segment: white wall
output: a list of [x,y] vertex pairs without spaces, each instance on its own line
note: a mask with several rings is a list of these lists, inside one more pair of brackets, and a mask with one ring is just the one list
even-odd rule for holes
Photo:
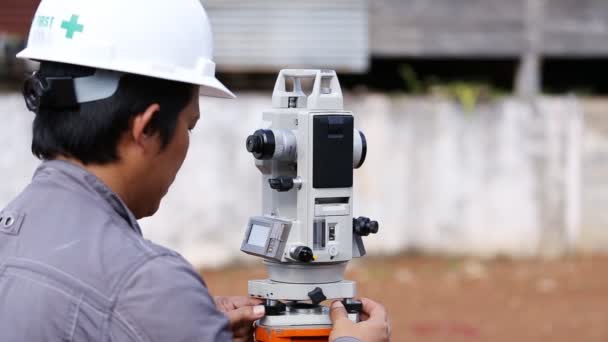
[[[481,105],[472,113],[465,113],[458,104],[436,99],[368,94],[346,97],[346,107],[356,113],[356,126],[368,136],[369,154],[363,169],[355,171],[355,214],[376,218],[381,222],[380,234],[366,240],[370,253],[391,253],[409,249],[455,254],[528,256],[547,253],[559,254],[578,244],[581,227],[581,141],[583,120],[582,111],[576,99],[544,98],[536,107],[508,99],[489,105]],[[236,101],[202,98],[202,119],[193,133],[189,155],[175,183],[156,216],[141,222],[146,237],[176,249],[192,262],[201,265],[217,265],[244,257],[239,250],[244,226],[249,216],[258,214],[260,189],[259,174],[244,146],[245,138],[256,129],[263,111],[270,107],[270,94],[241,94]],[[0,95],[2,123],[0,141],[3,151],[0,155],[0,206],[4,205],[26,185],[37,163],[29,151],[31,114],[24,109],[21,97],[16,94]]]

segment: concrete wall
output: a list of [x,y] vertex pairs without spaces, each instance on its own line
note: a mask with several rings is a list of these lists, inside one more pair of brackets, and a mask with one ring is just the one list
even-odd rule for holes
[[[608,250],[608,218],[603,207],[608,196],[608,121],[604,115],[608,104],[606,100],[581,101],[571,98],[543,98],[535,105],[508,99],[480,105],[471,112],[464,111],[459,104],[440,98],[416,98],[375,94],[349,94],[345,105],[356,113],[356,126],[366,133],[369,143],[368,158],[363,168],[355,173],[355,214],[377,218],[381,223],[381,233],[366,240],[371,253],[390,253],[411,249],[437,253],[455,254],[529,256],[562,254],[579,248]],[[214,265],[245,257],[239,251],[244,226],[249,216],[258,214],[261,183],[252,159],[244,149],[244,140],[258,125],[262,111],[270,107],[270,94],[240,94],[236,101],[202,99],[202,120],[192,136],[191,150],[182,170],[156,217],[141,221],[145,235],[153,240],[177,249],[195,264]],[[0,156],[0,206],[9,201],[28,181],[37,162],[29,153],[31,114],[25,111],[20,95],[0,95],[3,124],[0,142],[4,152]]]
[[595,99],[584,101],[584,107],[585,117],[583,138],[581,144],[582,154],[582,184],[583,190],[580,195],[582,200],[581,215],[580,248],[586,250],[608,250],[608,211],[606,205],[608,201],[608,101]]

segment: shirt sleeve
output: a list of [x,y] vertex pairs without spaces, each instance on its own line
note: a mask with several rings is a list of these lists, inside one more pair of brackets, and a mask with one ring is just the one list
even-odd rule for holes
[[194,341],[201,342],[225,342],[232,341],[232,335],[227,317],[217,309],[213,300],[205,284],[189,263],[179,256],[169,255],[163,255],[147,261],[129,276],[118,296],[112,321],[117,321],[116,328],[122,330],[127,330],[129,335],[134,337],[135,341],[150,342],[163,341],[186,342]]

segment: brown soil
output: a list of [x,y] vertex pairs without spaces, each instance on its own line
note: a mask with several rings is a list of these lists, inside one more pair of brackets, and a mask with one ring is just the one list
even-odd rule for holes
[[[405,256],[399,257],[369,259],[349,264],[348,278],[358,281],[359,294],[382,302],[387,308],[391,317],[394,341],[608,341],[608,256],[584,256],[551,261],[521,261],[501,260],[483,261],[463,259],[440,259]],[[203,271],[204,277],[214,295],[246,295],[247,279],[265,278],[265,269],[259,264],[236,266],[221,270]]]

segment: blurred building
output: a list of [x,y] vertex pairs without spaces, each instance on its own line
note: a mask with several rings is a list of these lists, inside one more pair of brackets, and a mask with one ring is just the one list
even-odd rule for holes
[[344,72],[367,72],[370,54],[368,40],[368,5],[366,0],[336,0],[330,1],[318,0],[296,1],[269,0],[257,1],[219,0],[203,0],[211,21],[216,41],[215,53],[219,70],[232,72],[269,71],[274,72],[279,69],[287,67],[313,67],[332,68]]
[[0,34],[9,35],[13,35],[23,37],[27,36],[34,12],[40,0],[3,0],[0,3]]
[[[379,59],[458,60],[480,61],[502,59],[512,64],[510,75],[512,86],[521,93],[534,94],[541,90],[542,58],[588,59],[608,57],[608,2],[601,0],[514,0],[510,1],[494,0],[344,0],[326,1],[316,0],[300,1],[260,0],[248,1],[226,0],[202,0],[208,10],[215,33],[217,62],[220,71],[232,73],[273,71],[285,67],[320,67],[336,69],[342,73],[369,73],[370,61]],[[481,70],[482,75],[494,70]]]
[[413,57],[519,57],[535,43],[539,45],[539,52],[546,56],[569,56],[573,57],[608,56],[608,2],[603,0],[399,0],[370,0],[371,30],[371,53],[375,56],[398,57],[408,56]]
[[9,77],[13,74],[17,73],[18,65],[15,60],[14,56],[23,46],[28,33],[34,12],[40,0],[2,0],[0,3],[0,79]]
[[[557,57],[608,57],[608,2],[604,0],[419,0],[339,0],[327,1],[317,0],[295,1],[267,0],[201,0],[207,9],[215,32],[217,61],[220,71],[229,72],[273,71],[285,67],[315,67],[334,68],[343,73],[362,73],[368,71],[371,58],[522,58],[538,56]],[[34,12],[39,0],[3,0],[0,4],[0,41],[6,42],[8,35],[25,39]]]

